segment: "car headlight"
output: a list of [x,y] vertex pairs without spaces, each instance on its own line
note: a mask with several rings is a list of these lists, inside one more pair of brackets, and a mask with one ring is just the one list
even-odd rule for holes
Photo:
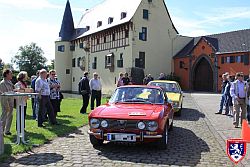
[[173,102],[173,106],[176,107],[178,107],[179,103],[177,102]]
[[100,121],[97,119],[93,118],[90,120],[90,124],[91,128],[98,128],[100,124]]
[[146,124],[148,125],[148,129],[149,131],[153,131],[157,130],[158,126],[158,123],[155,121],[150,121]]
[[138,122],[137,127],[141,130],[145,129],[146,125],[144,122]]
[[101,123],[101,127],[106,128],[108,127],[108,123],[107,120],[102,120]]

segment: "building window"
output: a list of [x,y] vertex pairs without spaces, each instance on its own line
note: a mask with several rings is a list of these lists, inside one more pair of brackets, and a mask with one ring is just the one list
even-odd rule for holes
[[81,59],[81,58],[80,56],[77,60],[77,67],[80,67]]
[[119,68],[123,68],[123,53],[120,53],[120,58],[121,59],[117,60],[117,67]]
[[112,36],[112,41],[115,41],[115,33],[113,33]]
[[59,47],[58,45],[58,51],[63,52],[65,51],[65,46],[64,45],[60,45]]
[[108,24],[111,24],[113,21],[113,17],[109,17],[108,20]]
[[97,57],[94,57],[94,62],[92,64],[92,69],[97,69]]
[[98,37],[97,39],[97,44],[99,44],[100,43],[100,39]]
[[75,64],[75,59],[76,58],[72,59],[72,67],[75,67],[76,62]]
[[145,52],[139,52],[139,58],[136,58],[135,61],[135,67],[144,68],[145,68]]
[[105,37],[104,35],[104,43],[106,43],[107,39],[106,35]]
[[79,46],[79,48],[83,48],[83,43],[80,43]]
[[241,63],[241,56],[236,56],[236,61],[237,63]]
[[126,12],[122,12],[121,15],[121,19],[124,19],[126,17],[127,13]]
[[221,57],[221,64],[224,64],[224,57]]
[[249,55],[244,55],[244,61],[243,59],[244,65],[249,65]]
[[139,33],[139,40],[146,41],[147,41],[147,28],[146,27],[142,27],[142,32]]
[[125,38],[129,38],[129,30],[125,30]]
[[72,80],[73,80],[74,83],[75,81],[75,77],[74,76]]
[[235,63],[235,56],[230,56],[230,63]]
[[70,69],[66,69],[66,74],[70,74]]
[[149,11],[147,9],[143,9],[143,19],[147,19],[148,21],[149,15]]
[[75,51],[75,45],[71,45],[70,47],[70,51]]
[[148,0],[149,3],[152,3],[152,0]]
[[226,63],[230,63],[230,57],[228,55],[226,58]]
[[97,23],[97,27],[103,26],[102,25],[102,21],[98,21]]
[[184,62],[182,61],[179,62],[179,67],[180,69],[184,68]]
[[105,56],[105,68],[110,68],[114,66],[114,57],[113,53],[111,53]]
[[90,26],[86,26],[86,31],[90,30]]

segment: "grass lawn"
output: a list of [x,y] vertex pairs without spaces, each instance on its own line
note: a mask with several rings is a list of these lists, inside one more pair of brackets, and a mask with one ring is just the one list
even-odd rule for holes
[[[82,99],[77,99],[69,98],[63,100],[61,106],[61,112],[57,115],[57,120],[61,125],[49,125],[47,122],[43,124],[47,127],[43,128],[39,128],[37,125],[37,121],[33,120],[32,117],[31,102],[29,99],[28,103],[26,121],[26,129],[25,138],[29,141],[29,145],[17,145],[13,144],[16,140],[16,111],[13,112],[13,118],[11,130],[13,136],[5,136],[4,139],[5,146],[5,150],[4,154],[0,158],[0,162],[7,158],[12,154],[23,152],[31,149],[35,145],[41,145],[57,137],[65,135],[76,130],[77,128],[88,123],[87,117],[89,116],[86,114],[84,115],[79,113],[80,109],[82,105]],[[106,102],[106,100],[102,98],[102,104]],[[88,108],[88,112],[91,110]]]

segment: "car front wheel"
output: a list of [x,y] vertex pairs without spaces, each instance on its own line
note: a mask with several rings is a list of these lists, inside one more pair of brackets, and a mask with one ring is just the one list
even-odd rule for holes
[[103,140],[98,139],[93,135],[89,135],[90,141],[93,146],[101,146],[103,144]]
[[157,145],[159,149],[166,149],[167,148],[168,138],[168,125],[169,127],[168,122],[165,127],[164,131],[162,135],[162,138],[158,141]]

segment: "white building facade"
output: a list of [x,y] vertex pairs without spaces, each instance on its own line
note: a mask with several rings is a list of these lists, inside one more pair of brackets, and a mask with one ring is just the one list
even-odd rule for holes
[[136,84],[140,84],[145,75],[150,73],[153,77],[157,78],[159,73],[163,72],[167,74],[173,72],[172,67],[172,58],[174,54],[185,46],[191,39],[187,37],[179,36],[173,24],[165,4],[164,0],[107,0],[91,9],[86,11],[75,29],[69,2],[67,2],[61,28],[59,35],[59,39],[55,42],[55,67],[58,77],[62,83],[62,91],[78,92],[78,83],[83,75],[83,71],[90,71],[90,78],[94,72],[98,73],[103,86],[103,93],[110,94],[115,88],[120,72],[128,72]]

